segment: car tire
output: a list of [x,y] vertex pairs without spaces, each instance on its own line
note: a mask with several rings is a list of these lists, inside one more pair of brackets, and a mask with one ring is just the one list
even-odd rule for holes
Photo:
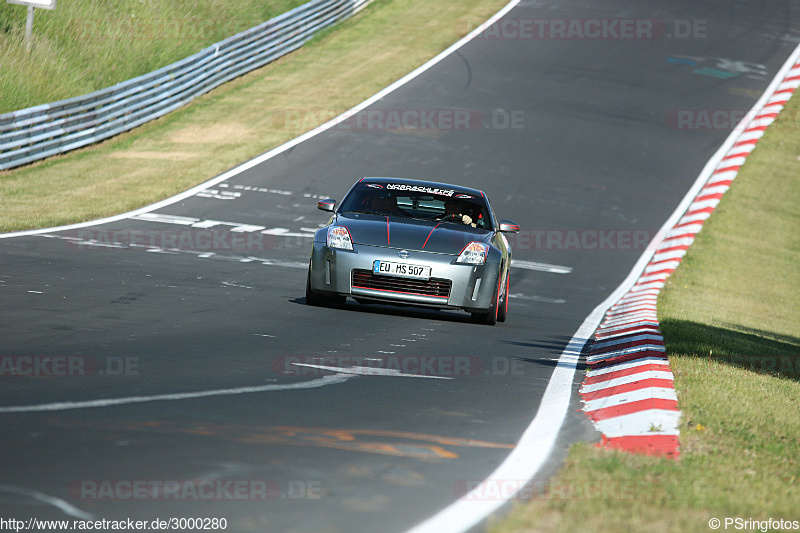
[[485,312],[479,312],[471,314],[473,321],[484,324],[494,326],[498,320],[498,297],[500,288],[499,286],[495,291],[493,299],[493,303],[489,309]]
[[501,298],[498,302],[497,322],[505,322],[507,317],[508,305],[509,286],[510,280],[510,272],[507,272],[504,287]]
[[309,266],[306,289],[305,300],[307,305],[316,306],[320,306],[343,305],[346,300],[346,296],[337,295],[331,296],[327,296],[316,293],[312,290],[310,280],[311,271]]
[[305,296],[305,301],[307,305],[316,306],[322,306],[326,304],[326,298],[313,292],[311,288],[310,278],[311,272],[309,267],[307,279],[306,291]]

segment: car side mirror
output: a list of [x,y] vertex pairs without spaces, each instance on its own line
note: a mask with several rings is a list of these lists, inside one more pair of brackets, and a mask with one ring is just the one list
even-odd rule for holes
[[318,209],[331,212],[334,211],[337,202],[333,199],[325,199],[319,201],[317,205]]
[[512,221],[508,220],[501,220],[499,223],[500,232],[509,233],[516,233],[520,231],[520,226],[516,223]]

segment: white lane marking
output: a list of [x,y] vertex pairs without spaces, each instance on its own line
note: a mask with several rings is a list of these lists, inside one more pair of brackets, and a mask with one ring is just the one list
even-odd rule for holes
[[261,231],[262,234],[278,236],[287,237],[292,237],[311,238],[315,237],[313,233],[296,232],[292,232],[287,228],[272,228]]
[[45,294],[41,291],[29,290],[26,292],[30,293],[37,294]]
[[204,259],[210,258],[211,259],[245,263],[251,263],[255,262],[260,263],[265,266],[275,266],[302,269],[307,269],[309,263],[305,262],[279,260],[254,256],[242,256],[219,254],[213,252],[182,249],[153,247],[137,243],[99,242],[93,239],[82,239],[68,236],[53,234],[38,235],[43,238],[59,239],[72,242],[76,246],[89,246],[102,248],[123,249],[138,249],[150,253],[179,254],[189,254]]
[[529,296],[519,293],[515,293],[509,294],[509,298],[513,298],[523,300],[536,301],[536,302],[556,304],[562,304],[567,302],[563,299],[554,299],[542,297],[534,295],[533,296]]
[[[242,262],[258,262],[266,266],[278,266],[291,268],[304,269],[304,270],[308,268],[308,262],[300,262],[276,260],[267,258],[263,258],[252,256],[248,256],[245,258],[238,258]],[[223,258],[226,256],[212,254],[212,257]]]
[[572,272],[572,267],[535,262],[512,259],[511,266],[517,268],[562,274],[568,274]]
[[431,379],[443,379],[452,380],[452,377],[426,375],[420,374],[410,374],[404,373],[396,369],[375,367],[368,367],[352,366],[347,368],[334,366],[321,365],[301,363],[293,363],[293,365],[332,371],[334,372],[362,376],[375,376],[398,377],[424,378]]
[[0,413],[43,412],[106,407],[122,405],[160,401],[172,401],[222,396],[290,390],[310,389],[344,382],[353,377],[353,374],[336,374],[309,381],[285,384],[273,384],[181,393],[175,393],[146,396],[138,396],[67,402],[58,402],[29,405],[0,407]]
[[237,199],[241,197],[241,193],[232,191],[222,191],[215,189],[207,189],[198,193],[194,196],[201,197],[210,198],[224,200],[230,200]]
[[164,214],[162,213],[142,213],[137,215],[133,215],[127,218],[134,220],[140,220],[146,222],[160,222],[164,224],[177,224],[183,226],[190,226],[194,228],[207,229],[219,226],[231,226],[231,231],[246,233],[251,233],[265,229],[265,226],[259,226],[252,224],[243,224],[240,222],[227,222],[223,220],[215,220]]
[[225,286],[238,288],[253,289],[255,288],[253,287],[237,284],[230,282],[224,282],[224,281],[220,283]]
[[258,336],[271,338],[275,338],[275,336],[274,335],[264,334],[254,334],[252,335]]
[[190,226],[194,228],[207,229],[218,226],[231,226],[230,231],[235,232],[254,233],[266,229],[265,226],[209,219],[202,219],[154,213],[145,213],[129,217],[130,219],[151,222],[155,222]]
[[4,484],[0,484],[0,492],[5,492],[29,497],[36,500],[53,506],[70,516],[83,520],[94,520],[94,515],[83,511],[61,499],[38,491]]
[[294,194],[290,191],[260,187],[247,185],[237,184],[229,184],[224,182],[219,184],[219,188],[232,188],[238,190],[249,192],[251,191],[255,192],[259,192],[283,195],[288,196]]
[[151,222],[158,222],[190,226],[199,222],[200,222],[200,218],[171,215],[156,213],[141,213],[143,214],[134,215],[127,217],[136,220],[141,220]]
[[[202,229],[207,229],[219,226],[231,226],[230,232],[252,233],[259,232],[263,234],[276,236],[291,237],[314,238],[313,233],[319,228],[312,228],[302,227],[300,232],[293,232],[287,228],[266,228],[265,226],[234,222],[178,216],[156,213],[146,213],[129,217],[130,219],[151,222],[182,225]],[[298,217],[301,219],[305,217]]]

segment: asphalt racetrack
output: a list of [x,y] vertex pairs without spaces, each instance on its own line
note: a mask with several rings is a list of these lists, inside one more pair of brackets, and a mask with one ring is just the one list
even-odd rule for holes
[[[738,119],[751,107],[798,42],[798,2],[716,1],[547,1],[521,3],[493,28],[353,118],[203,192],[145,214],[95,226],[0,239],[0,425],[0,517],[165,520],[174,517],[226,518],[229,531],[403,532],[452,503],[504,460],[536,413],[558,356],[589,312],[618,286]],[[418,177],[484,189],[499,217],[518,221],[524,231],[515,238],[508,321],[495,327],[472,324],[465,313],[347,303],[342,309],[312,308],[303,302],[311,232],[328,219],[316,206],[317,198],[340,198],[362,176]],[[553,452],[536,479],[542,484],[560,464],[571,441],[598,439],[574,395]],[[558,25],[572,21],[603,38],[568,37]],[[422,128],[397,127],[396,119],[423,120]],[[637,21],[639,34],[627,35],[620,20]],[[584,376],[579,365],[574,390]]]

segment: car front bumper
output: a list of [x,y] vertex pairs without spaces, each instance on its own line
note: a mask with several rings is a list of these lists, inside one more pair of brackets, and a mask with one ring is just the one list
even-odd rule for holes
[[[401,259],[397,256],[400,249],[355,244],[353,251],[328,248],[325,242],[314,241],[311,258],[310,279],[312,291],[331,295],[336,294],[357,298],[440,308],[457,308],[475,312],[487,311],[494,302],[501,265],[490,256],[484,265],[456,264],[457,256],[409,250],[407,258]],[[401,278],[371,274],[375,260],[407,263],[431,267],[431,281],[441,286],[447,281],[451,282],[448,296],[442,296],[441,287],[437,292],[418,288],[420,283],[407,283]],[[368,274],[375,277],[376,283],[364,283]],[[430,294],[420,294],[421,290]]]

